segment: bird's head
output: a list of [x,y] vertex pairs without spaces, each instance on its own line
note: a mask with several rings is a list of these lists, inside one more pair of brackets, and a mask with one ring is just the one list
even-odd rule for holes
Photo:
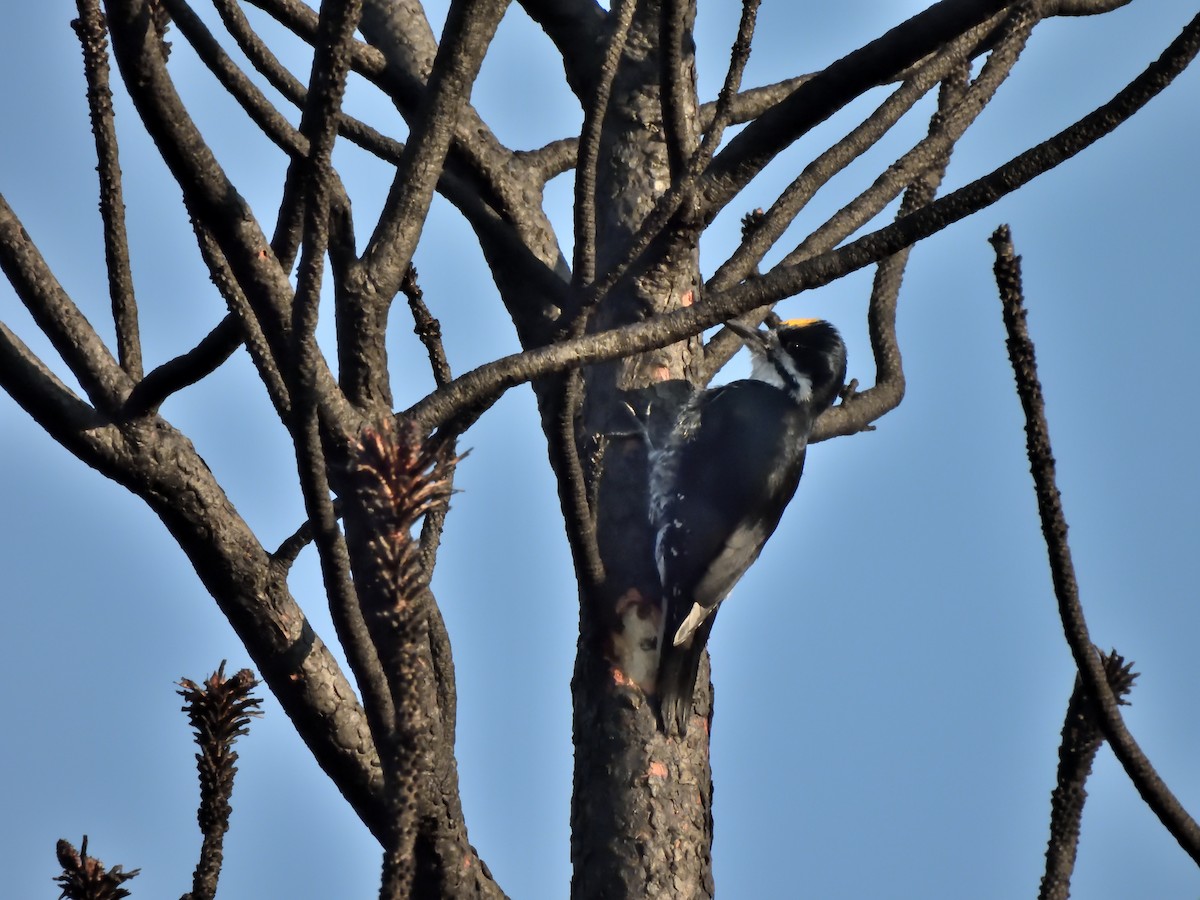
[[729,328],[743,338],[752,355],[752,377],[776,385],[790,394],[799,402],[810,403],[816,414],[831,406],[844,384],[847,365],[846,347],[839,333],[829,322],[819,319],[792,319],[762,330],[747,328],[735,322],[727,323]]

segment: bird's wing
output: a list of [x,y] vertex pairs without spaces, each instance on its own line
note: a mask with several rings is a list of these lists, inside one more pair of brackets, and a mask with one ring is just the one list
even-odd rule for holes
[[[795,490],[802,468],[808,426],[807,413],[789,400],[781,390],[761,382],[746,379],[709,392],[685,449],[671,461],[675,490],[666,496],[656,516],[658,532],[656,555],[667,604],[665,643],[681,643],[716,608],[760,553]],[[761,431],[762,416],[786,425],[774,439]]]

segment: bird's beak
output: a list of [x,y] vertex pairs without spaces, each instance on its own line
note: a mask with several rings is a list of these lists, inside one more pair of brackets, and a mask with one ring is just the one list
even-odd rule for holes
[[745,342],[760,345],[764,342],[765,335],[759,330],[755,328],[749,328],[735,321],[727,321],[725,326],[742,338]]

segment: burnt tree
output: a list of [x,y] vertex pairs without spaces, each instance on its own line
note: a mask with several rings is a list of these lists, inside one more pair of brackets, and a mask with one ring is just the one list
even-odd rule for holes
[[[896,302],[909,248],[1058,166],[1132,117],[1190,63],[1200,43],[1196,19],[1137,78],[1060,132],[943,196],[938,191],[952,151],[1017,63],[1030,34],[1047,18],[1110,13],[1115,0],[943,0],[824,67],[769,86],[743,85],[759,3],[745,0],[716,98],[698,96],[694,2],[527,0],[519,4],[555,48],[584,118],[579,132],[537,148],[505,146],[469,102],[506,1],[453,1],[438,39],[417,2],[253,0],[253,5],[313,48],[305,79],[286,69],[233,0],[214,0],[224,34],[180,0],[78,0],[78,22],[99,171],[114,346],[89,323],[103,312],[68,295],[14,211],[0,197],[0,267],[62,364],[45,362],[11,328],[0,324],[0,384],[43,429],[78,458],[144,500],[185,553],[317,761],[384,847],[384,896],[501,897],[503,892],[469,842],[456,782],[454,663],[431,581],[463,434],[510,388],[530,384],[536,399],[579,587],[580,631],[572,691],[575,746],[571,849],[574,897],[712,896],[711,689],[703,666],[691,727],[682,741],[659,733],[655,703],[659,590],[646,507],[646,443],[628,408],[672,407],[682,385],[706,385],[741,345],[725,321],[762,322],[777,303],[874,265],[874,286],[863,304],[877,373],[873,385],[853,385],[817,425],[816,441],[860,432],[898,405],[906,388],[896,327]],[[144,128],[180,189],[202,260],[228,311],[188,352],[153,367],[145,365],[134,288],[112,104],[110,60]],[[160,412],[167,399],[204,379],[244,347],[291,442],[308,520],[274,550],[251,531],[189,439]],[[457,313],[434,318],[412,263],[436,191],[472,228],[523,352],[454,374],[440,341]],[[169,41],[186,42],[272,146],[287,156],[277,211],[251,208],[190,114],[173,75]],[[700,261],[700,236],[782,152],[858,98],[882,86],[887,96],[858,125],[806,164],[768,207],[745,211],[741,242],[726,259]],[[937,100],[925,134],[827,220],[798,240],[789,228],[814,194],[931,95]],[[430,356],[430,390],[414,404],[396,403],[386,340],[401,298]],[[394,170],[377,222],[356,222],[333,152],[350,141]],[[288,583],[292,563],[313,544],[348,673],[309,624]],[[406,120],[403,141],[345,112],[342,101],[351,76],[369,82]],[[557,234],[542,201],[548,181],[573,171],[572,235]],[[333,317],[334,344],[317,341],[320,310]],[[300,113],[297,126],[279,110],[284,102]],[[888,222],[880,214],[899,197],[899,212]]]

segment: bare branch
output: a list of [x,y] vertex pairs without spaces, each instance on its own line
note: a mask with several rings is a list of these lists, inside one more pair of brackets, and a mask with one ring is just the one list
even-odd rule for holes
[[[305,547],[313,541],[313,527],[311,521],[306,519],[295,532],[285,538],[271,556],[273,565],[285,574],[287,573]],[[337,504],[335,504],[335,513],[338,513]]]
[[617,68],[624,50],[633,16],[637,5],[636,0],[620,0],[619,6],[610,17],[610,29],[602,63],[598,75],[594,94],[585,106],[585,116],[580,138],[580,149],[575,186],[575,251],[572,269],[572,285],[575,291],[592,282],[596,275],[596,183],[599,148],[605,117]]
[[1090,638],[1080,599],[1067,537],[1067,527],[1056,482],[1056,468],[1050,442],[1043,395],[1037,373],[1034,348],[1027,329],[1021,288],[1019,259],[1014,252],[1008,227],[1000,226],[990,239],[996,250],[995,273],[1001,296],[1009,352],[1026,421],[1027,449],[1058,607],[1065,635],[1101,729],[1143,800],[1194,861],[1200,863],[1200,826],[1189,815],[1158,774],[1124,724],[1118,702]]
[[[597,224],[597,179],[600,148],[613,87],[638,5],[636,0],[620,0],[620,4],[608,17],[608,36],[593,93],[584,105],[584,118],[579,141],[579,154],[575,182],[574,226],[575,246],[571,283],[568,332],[573,338],[584,334],[593,308],[582,290],[596,278]],[[546,430],[569,542],[578,573],[590,588],[603,582],[604,569],[597,544],[594,511],[591,507],[580,457],[578,419],[584,392],[581,370],[573,367],[549,394],[553,410],[546,413],[550,422]]]
[[[450,151],[437,187],[462,213],[475,231],[524,344],[544,343],[552,330],[552,320],[562,306],[558,296],[569,272],[541,203],[542,180],[535,169],[514,165],[524,159],[501,146],[469,104],[461,110]],[[429,69],[437,49],[428,25],[417,4],[368,4],[364,7],[363,34],[385,51],[355,43],[353,69],[380,87],[411,122],[422,112]],[[314,39],[316,22],[312,9],[294,0],[252,0],[309,43]]]
[[[596,303],[618,284],[628,271],[639,269],[645,263],[640,257],[663,239],[679,243],[690,240],[689,235],[699,230],[703,223],[709,221],[716,211],[705,212],[704,192],[712,174],[721,170],[722,163],[729,151],[756,126],[778,114],[778,109],[791,106],[798,95],[812,100],[816,105],[811,109],[803,107],[803,115],[822,110],[821,104],[831,98],[820,94],[822,82],[818,76],[808,80],[777,106],[768,111],[749,128],[738,135],[724,151],[715,158],[701,176],[699,172],[695,172],[679,186],[670,190],[660,197],[652,213],[642,222],[621,263],[617,265],[594,287],[587,301],[590,305]],[[833,79],[834,94],[848,83],[849,76],[840,69],[850,58],[855,57],[876,45],[872,44],[831,66],[821,76]],[[806,128],[816,124],[852,98],[844,97],[841,101],[810,122]],[[916,173],[910,169],[903,180],[891,181],[895,191],[890,196],[895,196]],[[676,229],[668,231],[667,227],[677,210],[681,210]],[[907,35],[907,28],[915,19],[888,34],[902,33]],[[952,5],[960,0],[943,0],[942,6]],[[819,86],[814,97],[810,88],[814,83]],[[914,57],[914,61],[922,59],[926,54],[922,53]],[[856,209],[863,209],[869,201],[865,201]],[[746,27],[747,19],[744,15],[742,28]],[[908,44],[901,44],[901,50],[908,49]],[[863,90],[872,85],[862,85]],[[763,166],[768,158],[760,161]],[[801,115],[800,111],[792,111],[797,115]],[[827,245],[833,247],[836,240]],[[927,157],[922,161],[928,165]],[[709,162],[705,158],[699,162]],[[966,119],[967,124],[973,117]]]
[[526,164],[539,182],[544,183],[576,167],[578,144],[578,138],[561,138],[532,151],[517,151],[514,155]]
[[587,590],[592,590],[604,583],[605,569],[597,541],[596,515],[588,490],[588,482],[580,457],[578,417],[583,401],[584,381],[581,369],[573,367],[564,378],[559,410],[558,433],[551,436],[551,451],[555,456],[558,487],[568,536],[578,574]]
[[1128,4],[1131,0],[1057,0],[1057,2],[1046,4],[1050,7],[1045,11],[1045,15],[1066,16],[1085,16],[1101,14],[1115,10]]
[[[706,291],[724,290],[753,273],[758,264],[816,192],[838,173],[873,146],[935,85],[961,64],[991,29],[998,17],[957,38],[936,55],[916,68],[906,81],[869,116],[843,138],[815,158],[761,216],[756,216],[752,227],[745,228],[742,243],[706,284]],[[731,333],[714,339],[713,349],[720,351],[710,363],[706,350],[706,371],[710,374],[726,362],[741,340]]]
[[[302,193],[291,173],[309,154],[309,138],[289,122],[235,64],[184,0],[163,0],[175,23],[222,86],[243,108],[268,139],[289,155],[292,161],[271,246],[281,265],[288,267],[295,255],[300,237],[300,217],[297,197]],[[400,145],[364,126],[357,130],[347,118],[339,116],[338,121],[382,153],[395,152],[397,159]],[[246,44],[248,54],[256,50],[267,54],[272,62],[278,64],[252,32],[238,9],[225,18],[235,27],[241,25],[246,27],[235,32],[235,37]],[[336,176],[330,190],[335,190],[335,205],[346,210],[350,202]],[[299,106],[304,107],[306,93],[301,86]],[[219,6],[224,13],[229,4],[218,0]]]
[[1050,139],[1021,154],[981,178],[911,214],[845,246],[793,265],[777,267],[769,274],[708,296],[704,302],[637,324],[590,335],[500,359],[465,374],[418,403],[406,412],[430,429],[488,398],[493,398],[517,384],[571,368],[662,347],[760,307],[766,307],[794,294],[821,286],[894,253],[997,201],[1111,132],[1166,87],[1188,65],[1200,47],[1200,20],[1197,16],[1155,62],[1110,101]]
[[[450,382],[453,377],[442,340],[440,323],[430,312],[423,299],[423,293],[418,282],[416,269],[410,264],[400,288],[405,294],[414,322],[414,332],[425,346],[429,359],[435,384],[440,387]],[[438,505],[427,512],[423,521],[420,539],[421,557],[420,562],[426,573],[434,570],[448,505]],[[452,488],[456,463],[450,463],[446,476]],[[453,457],[456,453],[456,446],[450,445],[447,452]],[[452,679],[452,667],[447,674]],[[441,623],[441,634],[445,626]],[[440,621],[440,611],[436,612]],[[438,680],[444,680],[444,675]]]
[[24,342],[0,321],[0,387],[7,393],[48,433],[90,465],[99,467],[99,458],[110,445],[116,433],[106,418],[82,400],[50,370]]
[[706,121],[701,108],[702,129],[706,132],[701,145],[689,163],[688,176],[696,176],[709,164],[719,145],[726,127],[733,122],[739,106],[745,107],[745,103],[739,104],[739,91],[743,74],[750,55],[752,42],[760,0],[742,0],[742,10],[736,35],[730,53],[730,63],[710,119]]
[[763,300],[760,306],[766,306],[806,289],[827,283],[833,271],[841,271],[843,266],[857,267],[860,259],[875,257],[885,245],[891,253],[924,238],[993,203],[1083,150],[1118,127],[1164,89],[1194,58],[1200,46],[1200,17],[1192,20],[1159,58],[1109,101],[1049,139],[1023,153],[984,176],[896,222],[847,245],[792,266],[779,266],[767,275],[746,282],[720,294],[707,296],[706,302],[734,316],[748,310],[741,304],[746,296],[753,295]]
[[[727,124],[740,124],[752,120],[786,96],[811,76],[804,75],[785,80],[771,85],[745,90],[735,95],[730,103]],[[541,181],[545,182],[575,167],[579,139],[572,137],[562,138],[535,150],[515,152],[539,175]],[[699,111],[701,131],[709,130],[716,118],[717,103],[713,101],[702,104]]]
[[[416,4],[395,5],[366,2],[360,28],[389,52],[355,40],[351,45],[351,68],[385,93],[409,121],[421,113],[428,75],[437,47],[427,21]],[[457,125],[449,181],[439,187],[459,185],[457,192],[447,192],[448,198],[458,206],[466,201],[462,194],[470,190],[489,197],[499,196],[497,171],[511,154],[502,149],[469,105]],[[215,0],[224,22],[258,71],[291,102],[303,107],[307,89],[274,56],[254,32],[233,0]],[[316,12],[298,0],[251,0],[302,39],[315,45],[318,23]],[[398,162],[405,145],[342,113],[339,128],[346,137],[387,161]]]
[[414,321],[414,332],[425,347],[428,354],[434,380],[439,388],[451,381],[452,375],[443,344],[440,324],[430,312],[423,299],[423,293],[419,285],[416,269],[410,263],[400,289],[405,293]]
[[[217,242],[209,231],[197,219],[193,218],[193,228],[202,258],[209,270],[211,279],[224,300],[230,312],[240,324],[240,334],[277,413],[282,421],[287,422],[291,414],[291,395],[262,328]],[[147,391],[155,390],[152,384]]]
[[[329,217],[336,180],[330,163],[348,70],[348,49],[362,7],[355,1],[328,0],[322,4],[317,45],[312,66],[311,85],[300,128],[308,143],[309,157],[293,164],[294,172],[288,174],[304,186],[304,234],[291,327],[293,368],[290,377],[294,414],[288,426],[294,442],[301,487],[317,550],[332,621],[362,694],[363,706],[376,745],[381,753],[391,739],[394,711],[380,662],[362,616],[345,539],[337,525],[322,439],[317,378],[320,356],[314,337],[325,256],[329,241]],[[331,423],[325,423],[327,429],[337,428]]]
[[594,0],[519,0],[519,4],[535,23],[539,25],[555,45],[562,59],[568,85],[585,106],[593,93],[595,76],[601,67],[601,40],[604,29],[612,20]]
[[705,221],[709,221],[777,154],[817,124],[872,87],[892,81],[896,75],[1009,5],[1003,0],[943,0],[834,63],[810,79],[744,129],[714,159],[698,188]]
[[130,378],[118,364],[86,318],[62,287],[4,197],[0,194],[0,266],[36,323],[49,340],[96,407],[108,413],[114,413],[132,386]]
[[[743,124],[754,120],[795,91],[799,86],[812,78],[812,74],[804,74],[771,84],[745,90],[735,94],[730,103],[727,124]],[[718,101],[710,101],[701,105],[700,110],[701,130],[708,131],[717,117]]]
[[661,0],[659,13],[660,21],[659,49],[660,73],[660,101],[662,109],[663,134],[671,184],[677,183],[684,177],[685,169],[695,152],[697,141],[694,131],[693,118],[696,104],[695,91],[695,64],[692,48],[684,45],[691,43],[691,27],[695,14],[694,4],[686,0]]
[[916,174],[927,169],[931,163],[946,154],[978,116],[1006,78],[1017,61],[1033,28],[1040,19],[1030,3],[1024,3],[1010,12],[1002,27],[1002,34],[978,76],[971,84],[958,105],[939,119],[940,127],[930,133],[880,175],[870,187],[836,213],[782,260],[782,265],[790,265],[835,246],[880,212]]
[[120,365],[135,381],[143,375],[137,311],[126,230],[120,168],[109,77],[106,27],[97,0],[77,0],[78,18],[72,23],[82,45],[90,116],[97,154],[100,191],[100,209],[103,225],[107,273]]
[[122,416],[133,417],[155,412],[170,395],[196,383],[219,368],[243,344],[243,333],[240,321],[235,314],[230,313],[192,349],[158,366],[134,386],[122,409]]
[[[655,241],[667,234],[666,227],[678,210],[685,209],[684,220],[667,240],[679,247],[694,245],[698,235],[691,213],[694,207],[692,200],[699,185],[701,171],[710,162],[722,135],[742,73],[750,51],[750,40],[754,26],[757,2],[746,2],[743,6],[738,32],[731,54],[731,63],[720,95],[725,104],[714,111],[709,131],[699,149],[689,154],[687,167],[679,169],[679,179],[672,176],[670,188],[655,200],[653,208],[640,224],[619,262],[605,273],[597,283],[594,275],[589,281],[590,289],[580,303],[584,309],[597,306],[626,274],[643,263],[642,257]],[[681,121],[671,127],[682,127]]]
[[293,158],[303,156],[307,151],[307,143],[282,113],[278,111],[252,81],[240,70],[185,0],[161,0],[181,34],[187,39],[201,60],[214,75],[223,88],[241,105],[251,120],[269,139]]
[[[865,391],[845,397],[839,406],[822,416],[810,439],[810,443],[861,430],[899,405],[905,393],[906,384],[896,327],[896,314],[903,275],[912,247],[904,249],[880,262],[876,272],[868,309],[868,330],[876,368],[875,385]],[[947,146],[929,169],[907,189],[896,217],[901,218],[926,206],[933,200],[950,160],[951,146]],[[937,133],[942,127],[942,121],[962,100],[967,89],[970,67],[965,58],[954,73],[943,83],[937,111],[931,119],[929,133]]]
[[414,125],[381,217],[364,255],[368,275],[383,303],[388,303],[397,290],[409,263],[458,120],[489,43],[508,4],[507,0],[457,0],[451,4],[446,23],[446,38],[439,47],[430,78],[424,117]]
[[[210,232],[254,313],[276,364],[287,359],[290,348],[290,314],[292,291],[287,274],[273,252],[251,210],[221,168],[180,99],[166,69],[160,39],[148,13],[147,0],[110,0],[109,21],[115,54],[133,102],[169,170],[182,189],[189,213]],[[340,430],[347,435],[356,432],[359,418],[338,392],[325,362],[320,360],[317,374],[323,416],[340,422]]]
[[0,386],[11,395],[53,438],[86,463],[136,493],[160,517],[194,565],[201,580],[248,649],[274,693],[318,761],[364,821],[378,836],[383,837],[378,763],[362,713],[338,665],[286,589],[283,568],[273,562],[238,515],[191,443],[162,419],[138,419],[113,426],[76,398],[7,328],[0,323]]
[[286,358],[288,319],[292,291],[286,274],[274,256],[249,207],[226,176],[186,110],[167,73],[159,38],[148,14],[147,0],[110,0],[109,21],[115,55],[135,105],[166,164],[183,191],[189,212],[213,237],[255,313],[276,363]]

